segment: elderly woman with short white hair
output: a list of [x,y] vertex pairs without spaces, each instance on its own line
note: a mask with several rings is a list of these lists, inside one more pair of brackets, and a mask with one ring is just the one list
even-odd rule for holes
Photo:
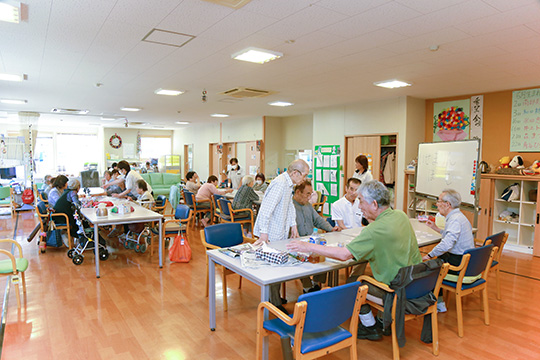
[[[232,203],[233,210],[244,209],[252,209],[254,202],[259,200],[258,194],[253,190],[254,180],[253,176],[247,175],[242,178],[242,184],[238,190],[236,194]],[[245,217],[249,216],[249,211],[239,212],[235,214],[235,217]]]

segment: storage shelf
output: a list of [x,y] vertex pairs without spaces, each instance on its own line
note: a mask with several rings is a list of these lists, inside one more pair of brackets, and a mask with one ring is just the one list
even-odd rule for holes
[[519,223],[517,222],[504,221],[502,220],[494,219],[494,222],[505,224],[519,225]]
[[520,224],[521,226],[525,226],[534,228],[535,226],[535,224],[521,223]]
[[[509,203],[514,203],[518,204],[523,202],[519,200],[506,201],[508,200],[500,199],[496,199],[494,200],[498,202]],[[526,201],[525,203],[527,203]]]

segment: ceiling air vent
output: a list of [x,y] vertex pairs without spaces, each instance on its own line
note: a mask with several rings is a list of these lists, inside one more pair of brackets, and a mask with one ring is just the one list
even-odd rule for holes
[[89,113],[89,110],[72,109],[54,108],[50,111],[53,113],[58,114],[63,114],[80,115],[84,115]]
[[256,89],[240,87],[237,87],[220,93],[220,95],[224,95],[229,96],[236,98],[253,98],[267,96],[276,92],[274,92],[269,91]]

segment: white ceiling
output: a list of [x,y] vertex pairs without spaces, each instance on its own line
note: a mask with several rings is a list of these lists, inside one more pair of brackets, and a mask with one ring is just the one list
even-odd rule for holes
[[[540,0],[254,0],[237,10],[200,0],[23,0],[27,9],[26,19],[18,24],[0,22],[0,72],[28,74],[28,80],[20,83],[0,81],[0,98],[27,99],[27,105],[0,105],[0,112],[35,111],[48,114],[53,107],[89,109],[91,115],[107,114],[125,116],[131,121],[149,122],[149,126],[181,127],[175,121],[198,123],[227,120],[209,118],[211,113],[228,113],[232,119],[264,116],[285,116],[309,113],[317,108],[352,102],[363,102],[405,95],[422,98],[429,98],[479,93],[540,85]],[[262,65],[232,60],[229,55],[249,46],[283,52],[284,58]],[[140,41],[154,28],[196,36],[181,48]],[[277,92],[269,97],[230,102],[219,93],[239,85]],[[374,87],[373,82],[394,78],[414,83],[412,87],[391,90]],[[186,90],[185,94],[177,97],[159,96],[153,93],[158,87]],[[297,104],[289,108],[275,108],[266,104],[274,100],[286,100]],[[119,109],[124,106],[143,107],[140,113],[125,113]],[[120,126],[123,121],[103,122],[104,126]],[[208,101],[203,103],[200,95],[205,88],[208,93]],[[433,44],[441,48],[435,52],[428,50]],[[94,117],[83,122],[100,123]]]

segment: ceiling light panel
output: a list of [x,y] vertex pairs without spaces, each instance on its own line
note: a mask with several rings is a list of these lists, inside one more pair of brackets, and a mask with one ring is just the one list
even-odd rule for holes
[[0,21],[15,23],[19,23],[20,21],[21,7],[21,3],[17,1],[7,0],[2,0],[0,3]]
[[24,80],[27,80],[27,75],[25,74],[21,74],[23,75],[16,74],[0,73],[0,80],[7,81],[16,81],[20,82]]
[[0,99],[0,103],[6,104],[19,105],[26,104],[27,102],[27,100],[17,99]]
[[268,104],[272,106],[283,107],[291,106],[295,104],[294,103],[282,101],[275,101],[273,102],[269,102]]
[[391,89],[396,88],[411,86],[412,84],[404,82],[399,80],[393,79],[394,80],[389,80],[378,82],[374,82],[374,85],[381,87],[387,88]]
[[213,113],[215,114],[211,114],[211,117],[221,118],[225,118],[231,116],[227,114]]
[[176,121],[176,124],[185,125],[190,124],[190,122],[186,121]]
[[183,91],[177,90],[161,89],[162,88],[155,90],[154,93],[158,95],[177,96],[182,94],[185,92]]
[[253,47],[249,47],[238,52],[231,55],[232,58],[238,60],[262,64],[282,57],[284,55],[281,53],[272,51]]
[[142,110],[142,108],[132,107],[124,107],[120,108],[120,110],[130,112],[137,112]]

